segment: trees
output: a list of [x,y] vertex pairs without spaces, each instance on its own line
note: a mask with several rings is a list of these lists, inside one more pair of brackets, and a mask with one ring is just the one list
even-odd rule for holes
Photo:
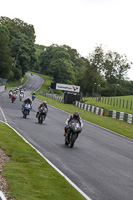
[[8,41],[6,36],[0,31],[0,78],[3,78],[8,79],[10,77],[12,62],[11,52],[9,47],[8,45]]
[[[12,69],[11,67],[12,73],[9,73],[9,74],[8,78],[13,79],[20,79],[25,73],[27,71],[31,68],[31,64],[34,67],[36,60],[34,44],[35,40],[35,33],[33,25],[29,25],[21,20],[17,18],[16,18],[12,20],[10,18],[4,17],[0,17],[0,26],[3,33],[6,38],[8,38],[8,45],[12,54]],[[1,45],[0,48],[1,50]]]

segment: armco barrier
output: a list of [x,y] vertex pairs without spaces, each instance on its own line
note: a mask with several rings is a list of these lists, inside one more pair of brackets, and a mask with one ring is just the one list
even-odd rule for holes
[[57,101],[64,103],[64,99],[57,97],[57,95],[48,93],[45,93],[45,96],[49,98],[51,98]]
[[75,104],[78,108],[85,109],[83,110],[89,111],[102,116],[104,115],[104,109],[94,106],[82,103],[78,101],[76,101]]
[[0,87],[0,92],[3,92],[5,89],[5,85],[1,86]]
[[124,121],[128,123],[133,124],[133,115],[131,114],[126,113],[113,110],[112,112],[110,109],[109,113],[109,117],[110,117],[120,120]]

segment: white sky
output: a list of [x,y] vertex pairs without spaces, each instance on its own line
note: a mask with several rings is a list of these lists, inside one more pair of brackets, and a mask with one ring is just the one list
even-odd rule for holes
[[[44,45],[49,46],[53,44],[62,45],[64,44],[76,49],[81,56],[86,57],[94,50],[96,46],[102,44],[105,49],[108,50],[115,51],[121,55],[125,54],[127,56],[128,60],[133,62],[133,27],[132,23],[133,17],[133,0],[20,0],[0,0],[0,16],[8,17],[12,19],[14,18],[18,18],[28,24],[32,24],[35,29],[36,39],[36,43]],[[128,77],[133,81],[133,65],[132,68],[128,73]]]

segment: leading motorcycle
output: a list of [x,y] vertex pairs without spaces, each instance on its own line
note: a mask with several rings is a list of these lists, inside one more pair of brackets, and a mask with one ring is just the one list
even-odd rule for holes
[[43,124],[41,123],[45,120],[47,113],[47,108],[43,107],[41,107],[39,112],[38,115],[38,123]]
[[67,132],[65,138],[65,145],[69,145],[70,149],[71,148],[73,147],[75,142],[78,137],[79,133],[83,130],[82,129],[79,124],[78,122],[76,123],[71,123],[71,125],[69,125],[69,129],[68,127]]

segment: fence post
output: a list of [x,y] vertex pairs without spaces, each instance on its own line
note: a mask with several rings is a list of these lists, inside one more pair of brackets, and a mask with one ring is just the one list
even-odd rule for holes
[[123,109],[124,107],[124,102],[125,102],[123,98]]
[[128,109],[128,101],[127,99],[126,109]]
[[114,96],[113,105],[114,107],[115,105],[115,98]]
[[130,110],[132,110],[132,102],[131,100],[130,106]]

